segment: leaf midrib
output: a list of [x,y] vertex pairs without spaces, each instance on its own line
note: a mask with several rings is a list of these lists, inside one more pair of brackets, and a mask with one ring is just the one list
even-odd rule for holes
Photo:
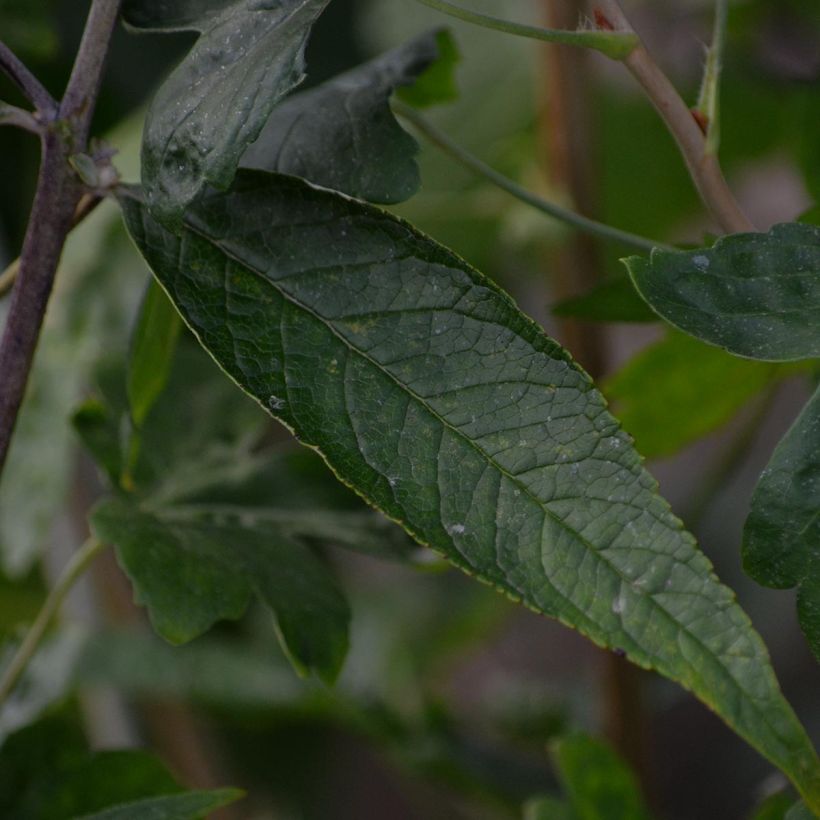
[[[538,505],[546,515],[593,553],[623,582],[633,587],[632,581],[599,550],[546,506],[545,502],[499,464],[475,442],[442,417],[418,394],[403,383],[365,352],[356,347],[337,330],[330,322],[293,296],[277,287],[275,281],[253,267],[227,248],[219,241],[186,219],[185,226],[193,233],[216,248],[222,253],[274,289],[283,299],[311,316],[324,326],[352,352],[360,356],[416,401],[448,430],[467,443],[483,458]],[[724,663],[721,656],[708,649],[700,638],[671,614],[652,594],[635,590],[639,594],[650,600],[653,606],[679,630],[692,639],[710,657],[715,661],[738,692],[755,706],[755,710],[776,737],[783,741],[780,735],[771,724],[765,710],[758,706],[758,699],[746,691]],[[560,598],[572,608],[576,608],[572,601],[550,584]],[[760,655],[734,655],[749,660],[761,659]],[[710,581],[720,583],[711,570]],[[790,755],[792,748],[787,744]],[[682,528],[677,531],[684,534]]]

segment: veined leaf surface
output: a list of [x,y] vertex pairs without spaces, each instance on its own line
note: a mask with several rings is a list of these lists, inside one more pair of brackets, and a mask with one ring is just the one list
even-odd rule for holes
[[181,236],[160,225],[136,195],[122,200],[129,230],[157,276],[201,342],[234,380],[324,456],[342,480],[455,564],[536,610],[574,627],[602,646],[622,649],[636,664],[657,670],[691,690],[785,772],[816,808],[820,808],[820,765],[812,745],[780,691],[764,645],[729,590],[718,582],[709,562],[657,492],[657,486],[587,375],[493,283],[411,226],[375,208],[284,176],[242,171],[230,191],[207,193],[186,215]]
[[654,249],[650,258],[632,257],[624,261],[640,294],[660,316],[689,334],[741,356],[772,361],[788,361],[820,356],[820,228],[810,225],[791,223],[776,226],[768,233],[742,233],[721,238],[710,248],[687,252],[674,252]]
[[776,588],[798,587],[797,605],[800,624],[816,657],[820,660],[820,387],[778,445],[755,490],[752,500],[751,511],[744,528],[743,558],[744,568],[750,576],[763,585]]
[[126,20],[133,25],[164,30],[184,29],[202,32],[192,49],[157,92],[146,118],[142,149],[142,180],[150,205],[160,218],[176,225],[185,206],[209,184],[227,188],[245,149],[258,135],[275,105],[303,79],[303,52],[310,29],[329,0],[231,0],[227,2],[184,2],[178,9],[168,3],[135,1],[126,8]]

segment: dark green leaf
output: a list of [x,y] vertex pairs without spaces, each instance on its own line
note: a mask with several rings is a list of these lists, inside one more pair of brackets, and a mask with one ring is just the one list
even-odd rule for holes
[[164,388],[170,375],[179,332],[182,325],[179,314],[163,290],[152,279],[148,285],[132,336],[129,363],[127,389],[132,418],[136,427],[141,427],[148,413]]
[[79,728],[65,716],[53,716],[24,728],[9,737],[0,750],[0,816],[17,820],[63,820],[98,811],[118,803],[149,797],[178,793],[180,789],[163,764],[145,752],[137,750],[90,752]]
[[785,367],[741,359],[683,334],[671,331],[665,338],[635,356],[604,385],[603,392],[614,404],[615,410],[625,429],[634,436],[639,451],[647,457],[658,457],[670,455],[703,436],[716,430],[726,423],[753,398],[785,373]]
[[553,753],[560,778],[568,795],[574,818],[578,820],[647,820],[648,815],[636,781],[631,772],[610,748],[599,741],[583,735],[574,735],[553,743]]
[[412,84],[400,86],[397,90],[397,96],[406,103],[415,107],[422,108],[453,101],[459,97],[455,79],[455,69],[461,57],[455,41],[447,29],[441,29],[436,34],[437,59],[426,68]]
[[639,296],[628,277],[624,276],[614,276],[606,279],[584,294],[566,299],[552,306],[551,311],[555,316],[570,317],[594,321],[613,322],[650,322],[657,321],[657,316]]
[[[227,188],[246,147],[256,139],[275,105],[303,79],[303,52],[309,31],[329,0],[234,0],[217,4],[211,3],[185,3],[177,14],[173,7],[167,26],[199,30],[202,34],[181,64],[176,68],[157,93],[147,115],[143,137],[142,179],[153,213],[177,226],[182,210],[209,184]],[[140,3],[133,4],[131,15],[125,18],[133,25],[161,18],[167,4],[154,2],[145,7]]]
[[173,643],[183,643],[196,637],[220,619],[237,619],[244,613],[253,590],[272,611],[284,647],[299,672],[314,672],[331,683],[340,670],[347,648],[348,606],[328,570],[309,548],[280,531],[254,528],[254,522],[206,508],[183,511],[172,509],[147,511],[128,501],[113,499],[100,503],[92,514],[92,525],[98,537],[116,545],[119,560],[135,587],[137,601],[147,606],[153,624],[159,634]]
[[820,356],[820,227],[793,223],[775,226],[768,234],[738,234],[719,239],[713,247],[689,252],[671,252],[655,249],[649,258],[631,257],[625,261],[633,280],[641,295],[661,317],[688,333],[740,356],[773,361],[787,361]]
[[816,805],[820,805],[820,768],[813,748],[780,692],[763,644],[729,590],[717,581],[708,560],[656,492],[657,486],[584,372],[490,281],[407,224],[379,210],[288,177],[242,171],[229,193],[211,192],[187,213],[182,236],[175,236],[157,223],[135,195],[122,201],[130,232],[186,321],[232,378],[327,459],[338,475],[371,502],[460,567],[541,612],[575,627],[601,645],[621,649],[635,662],[677,680],[720,713],[732,727],[785,770]]
[[444,58],[441,71],[452,72],[455,47],[448,32],[441,30],[426,33],[383,55],[316,88],[292,96],[275,109],[258,139],[243,156],[242,166],[280,172],[302,177],[317,184],[374,202],[395,203],[408,199],[418,190],[420,179],[415,157],[418,151],[417,142],[401,128],[390,108],[390,98],[397,88],[406,89]]
[[784,820],[817,820],[817,815],[808,809],[804,803],[800,802],[791,808],[785,815]]
[[763,585],[776,588],[798,587],[797,605],[801,626],[816,656],[820,660],[820,387],[777,447],[756,488],[751,503],[751,511],[744,528],[743,555],[744,568],[749,575]]
[[205,817],[217,809],[236,801],[243,796],[243,792],[236,789],[222,789],[207,791],[192,791],[183,794],[149,798],[112,807],[96,813],[83,816],[80,820],[155,820],[198,820]]

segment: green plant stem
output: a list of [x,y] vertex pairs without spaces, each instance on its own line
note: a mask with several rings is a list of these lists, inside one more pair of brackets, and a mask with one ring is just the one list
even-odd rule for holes
[[705,150],[707,154],[716,155],[719,147],[720,139],[720,80],[722,71],[728,14],[728,0],[716,0],[714,29],[712,43],[708,51],[697,108],[706,121],[706,137]]
[[[704,135],[689,109],[672,84],[655,62],[641,42],[624,60],[624,64],[642,87],[662,118],[677,143],[699,195],[724,231],[731,233],[753,231],[754,227],[739,206],[727,184],[715,154],[707,152]],[[598,5],[607,22],[617,30],[635,33],[621,8],[618,0],[599,0]]]
[[52,589],[20,646],[0,679],[0,706],[4,703],[14,688],[37,649],[51,622],[71,588],[105,546],[102,542],[92,538],[87,541],[72,557],[58,580]]
[[421,3],[448,15],[467,22],[506,33],[547,42],[595,49],[616,60],[623,60],[640,42],[633,32],[616,32],[591,29],[587,30],[574,30],[552,29],[513,22],[467,9],[444,0],[417,0]]
[[393,106],[396,112],[410,123],[428,140],[460,163],[520,200],[547,215],[587,234],[633,247],[645,252],[657,248],[674,251],[674,247],[624,231],[589,218],[539,197],[498,172],[451,140],[447,135],[433,125],[414,109],[400,101],[394,101]]

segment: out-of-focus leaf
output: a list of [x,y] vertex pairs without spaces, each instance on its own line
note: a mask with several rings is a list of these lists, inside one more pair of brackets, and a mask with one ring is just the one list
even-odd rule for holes
[[552,797],[537,797],[530,800],[525,803],[522,814],[522,820],[576,820],[571,808],[568,804]]
[[153,277],[149,282],[132,336],[128,373],[127,389],[132,419],[137,427],[141,427],[146,416],[165,386],[170,375],[177,341],[182,324],[178,312]]
[[779,690],[765,647],[728,589],[716,581],[711,565],[656,492],[657,487],[585,373],[492,283],[447,250],[383,211],[289,177],[242,171],[229,193],[211,192],[186,213],[182,235],[172,234],[153,218],[136,193],[122,201],[129,229],[161,282],[205,347],[245,391],[322,453],[343,480],[461,568],[611,648],[682,683],[715,709],[732,727],[785,770],[803,793],[820,807],[820,767],[814,749]]
[[606,322],[657,322],[657,316],[639,296],[628,277],[622,276],[612,276],[598,284],[586,293],[565,299],[551,307],[551,312],[556,316]]
[[[33,721],[48,708],[65,698],[69,693],[78,660],[84,647],[85,636],[80,630],[63,628],[42,644],[29,663],[15,688],[0,708],[0,743],[8,735]],[[4,669],[18,643],[9,641],[3,647],[3,654],[0,658],[0,669]]]
[[784,820],[816,820],[817,815],[810,811],[804,803],[800,802],[793,806],[785,815]]
[[670,331],[664,339],[636,355],[603,386],[604,394],[613,402],[615,411],[627,431],[634,436],[639,452],[648,457],[658,457],[670,455],[703,436],[716,430],[726,423],[755,396],[788,372],[787,367],[741,359],[680,333]]
[[220,619],[236,619],[244,613],[252,591],[272,610],[283,646],[300,674],[316,673],[328,683],[336,679],[348,647],[349,607],[325,565],[303,544],[272,528],[257,529],[240,518],[227,521],[206,508],[184,516],[173,509],[148,511],[124,500],[112,499],[97,505],[90,520],[99,539],[116,544],[119,561],[135,587],[137,601],[147,606],[153,624],[159,634],[174,644],[192,640]]
[[147,798],[141,800],[114,806],[92,814],[85,815],[77,820],[135,820],[139,817],[143,820],[198,820],[207,816],[212,812],[241,798],[244,793],[239,789],[221,789],[208,791],[193,791],[182,794]]
[[163,765],[153,757],[140,750],[90,752],[78,726],[65,716],[56,715],[32,724],[10,736],[0,749],[0,816],[17,820],[65,820],[101,810],[112,805],[145,797],[177,793],[181,790]]
[[[257,140],[243,156],[242,166],[300,176],[314,183],[357,197],[380,203],[396,203],[410,198],[419,188],[419,172],[415,159],[418,144],[398,123],[390,108],[390,99],[395,90],[412,91],[417,83],[425,84],[419,96],[429,103],[447,100],[452,81],[449,76],[455,64],[455,45],[446,29],[426,33],[383,55],[317,87],[290,97],[275,109]],[[431,81],[430,72],[437,71]]]
[[[122,328],[129,325],[145,274],[145,266],[105,203],[71,234],[65,251],[24,402],[10,450],[0,497],[0,560],[7,573],[16,578],[27,571],[44,548],[66,492],[74,437],[68,420],[99,360],[124,346]],[[6,302],[0,303],[0,322],[2,315]]]
[[640,294],[661,317],[689,334],[741,356],[772,361],[786,361],[820,356],[820,227],[790,222],[776,226],[767,234],[748,233],[732,235],[718,240],[713,247],[689,252],[670,252],[655,248],[649,258],[631,257],[625,263]]
[[59,44],[54,8],[55,4],[50,0],[2,0],[0,7],[0,27],[3,33],[3,41],[14,51],[22,57],[43,61],[53,57],[58,50]]
[[96,398],[89,398],[76,408],[72,416],[72,423],[82,442],[114,487],[118,486],[123,467],[121,419],[107,403]]
[[778,445],[754,492],[750,514],[745,524],[743,540],[743,563],[745,571],[758,582],[768,587],[781,588],[798,587],[797,604],[800,624],[816,657],[820,660],[820,387]]
[[185,2],[179,9],[162,2],[135,0],[125,7],[125,20],[132,26],[165,30],[182,28],[200,31],[200,37],[183,60],[158,91],[149,109],[143,134],[142,179],[152,212],[173,225],[178,225],[182,211],[206,186],[228,187],[246,147],[255,140],[277,103],[303,79],[304,49],[311,28],[329,0],[280,0],[260,3],[256,0]]
[[573,735],[555,742],[551,747],[558,772],[567,793],[573,816],[576,820],[648,820],[648,816],[636,779],[627,767],[610,748],[598,740],[582,735]]
[[786,792],[778,792],[778,793],[770,795],[757,806],[750,820],[785,820],[785,817],[790,808],[794,806],[795,800],[794,795]]

